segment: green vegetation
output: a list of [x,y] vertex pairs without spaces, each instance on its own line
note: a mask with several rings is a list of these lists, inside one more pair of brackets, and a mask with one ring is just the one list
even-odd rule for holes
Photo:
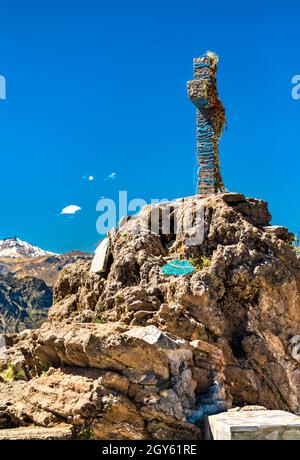
[[191,258],[187,260],[194,266],[194,267],[198,272],[201,268],[201,267],[199,263],[199,259],[195,258]]
[[98,308],[98,312],[102,312],[105,311],[105,304],[100,304]]
[[104,321],[100,312],[95,319],[94,322],[95,323],[100,324],[104,323]]
[[38,377],[46,377],[48,375],[48,371],[42,371],[39,375]]
[[10,382],[18,380],[26,380],[26,376],[24,371],[22,369],[18,371],[15,365],[16,364],[10,363],[6,369],[1,372],[0,371],[0,375],[5,381]]
[[48,375],[48,371],[51,366],[51,363],[47,362],[46,362],[41,365],[37,366],[35,366],[34,371],[35,378],[45,377]]
[[211,259],[205,256],[200,257],[200,261],[198,258],[194,258],[188,259],[190,263],[194,266],[197,271],[203,270],[211,265]]
[[104,321],[102,317],[102,314],[105,310],[105,305],[104,303],[100,303],[97,309],[97,313],[94,319],[94,323],[98,323],[100,324],[104,323]]
[[80,437],[81,437],[87,440],[92,438],[94,434],[92,430],[88,427],[84,427],[82,431],[79,433]]
[[201,263],[202,269],[205,268],[209,267],[211,264],[211,259],[207,258],[209,257],[203,256],[201,258]]

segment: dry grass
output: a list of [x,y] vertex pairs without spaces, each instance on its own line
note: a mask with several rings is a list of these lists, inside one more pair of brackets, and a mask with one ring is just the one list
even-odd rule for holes
[[218,62],[219,62],[219,56],[215,53],[211,51],[208,50],[205,54],[212,60],[212,67],[214,68],[216,67]]

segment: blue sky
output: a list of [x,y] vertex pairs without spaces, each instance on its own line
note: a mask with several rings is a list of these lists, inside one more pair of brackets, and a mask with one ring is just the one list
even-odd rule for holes
[[[116,199],[119,190],[127,190],[129,198],[174,198],[195,193],[195,109],[187,98],[186,81],[192,78],[192,59],[209,49],[219,53],[218,85],[220,96],[227,111],[228,131],[224,133],[220,146],[221,168],[227,189],[269,201],[274,224],[286,225],[294,232],[300,230],[298,198],[300,100],[292,100],[292,76],[300,73],[300,3],[288,1],[238,2],[226,1],[121,1],[105,2],[100,0],[20,1],[12,0],[1,4],[0,53],[0,74],[5,76],[7,83],[7,100],[0,100],[0,238],[16,236],[49,250],[61,252],[73,249],[92,250],[101,237],[96,233],[96,202],[103,196]],[[73,203],[83,208],[73,217],[59,215],[61,209]],[[81,178],[93,174],[94,182]],[[105,180],[112,172],[116,172],[116,178]]]

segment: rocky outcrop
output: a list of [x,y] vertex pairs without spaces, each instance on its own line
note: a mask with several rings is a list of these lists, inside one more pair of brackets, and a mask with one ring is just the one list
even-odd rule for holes
[[[73,426],[75,437],[84,432],[103,439],[200,439],[203,416],[225,410],[231,406],[260,405],[270,409],[280,409],[300,413],[300,359],[295,348],[295,339],[300,333],[300,262],[291,245],[291,236],[286,228],[269,225],[271,217],[265,202],[246,198],[242,195],[226,193],[204,197],[197,196],[182,200],[145,207],[137,218],[123,220],[118,229],[111,234],[111,252],[105,273],[91,273],[89,261],[80,261],[61,272],[54,290],[54,302],[49,312],[49,319],[39,330],[6,336],[6,350],[0,362],[2,367],[1,397],[0,402],[2,427],[35,424],[49,428],[63,422]],[[184,276],[164,275],[161,268],[171,259],[188,259],[196,270]],[[13,365],[15,377],[23,373],[23,381],[7,383],[7,370]],[[165,232],[166,216],[170,216],[169,229]]]
[[[271,217],[265,202],[253,199],[245,199],[244,195],[227,193],[209,196],[205,198],[197,196],[181,201],[145,207],[137,219],[130,220],[119,228],[113,240],[110,266],[105,275],[90,274],[88,263],[80,263],[63,271],[54,290],[54,304],[50,311],[51,321],[58,321],[64,318],[72,318],[76,321],[120,321],[133,325],[153,325],[187,340],[201,340],[215,346],[223,352],[226,364],[225,372],[227,381],[236,404],[261,404],[265,406],[300,412],[300,374],[299,363],[292,352],[292,338],[300,334],[300,263],[291,245],[292,237],[285,227],[274,227],[269,224]],[[169,211],[171,216],[184,220],[189,211],[199,204],[204,207],[204,238],[201,244],[187,245],[185,232],[162,234],[163,215]],[[197,268],[194,274],[181,277],[163,275],[160,268],[171,258],[191,259]],[[160,217],[157,235],[147,228],[151,217],[159,207]]]
[[[74,328],[73,324],[59,324],[50,326],[46,323],[38,330],[23,335],[22,340],[16,343],[14,350],[21,352],[25,360],[18,360],[18,366],[23,369],[27,382],[21,381],[0,384],[0,424],[4,427],[34,423],[46,427],[51,427],[63,422],[73,426],[78,436],[88,427],[94,438],[109,439],[201,439],[201,431],[195,425],[187,422],[198,409],[196,394],[200,391],[208,391],[211,385],[209,377],[219,382],[221,388],[224,379],[222,353],[214,347],[200,341],[189,342],[164,332],[153,326],[129,326],[119,323],[97,324],[81,324]],[[8,355],[6,367],[14,360],[13,355]],[[45,363],[52,368],[45,372]]]

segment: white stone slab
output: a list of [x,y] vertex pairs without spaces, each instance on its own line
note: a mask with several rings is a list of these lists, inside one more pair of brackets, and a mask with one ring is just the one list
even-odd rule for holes
[[207,426],[206,428],[207,438],[215,440],[278,440],[282,439],[289,440],[300,440],[300,417],[284,411],[278,410],[267,410],[265,411],[230,411],[208,417],[206,421]]
[[92,262],[91,268],[91,272],[94,273],[101,273],[105,272],[107,265],[110,252],[110,239],[108,238],[103,239],[95,251],[95,255]]

